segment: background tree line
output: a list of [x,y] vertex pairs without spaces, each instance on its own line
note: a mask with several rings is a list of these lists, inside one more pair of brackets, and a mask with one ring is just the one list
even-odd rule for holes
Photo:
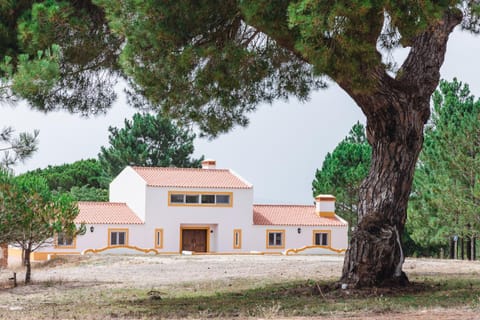
[[[432,99],[432,118],[426,127],[424,145],[417,164],[408,212],[408,219],[403,237],[406,255],[434,256],[445,256],[474,259],[477,253],[476,240],[480,232],[480,101],[471,94],[468,86],[455,79],[450,82],[442,80]],[[317,169],[312,186],[314,196],[321,193],[331,193],[337,197],[337,213],[348,221],[351,227],[355,228],[359,190],[362,180],[366,177],[370,163],[371,148],[366,139],[364,126],[358,122],[352,128],[347,137],[339,143],[332,153],[326,155],[321,169]]]
[[154,115],[136,113],[131,120],[125,119],[123,128],[109,127],[109,145],[101,148],[97,159],[80,160],[70,164],[52,166],[42,169],[38,169],[22,174],[26,176],[39,176],[44,178],[52,191],[59,193],[69,193],[76,201],[108,201],[108,188],[110,181],[128,165],[135,166],[153,166],[200,167],[203,156],[197,159],[193,158],[194,147],[193,143],[195,136],[191,129],[180,125],[175,121],[160,114]]

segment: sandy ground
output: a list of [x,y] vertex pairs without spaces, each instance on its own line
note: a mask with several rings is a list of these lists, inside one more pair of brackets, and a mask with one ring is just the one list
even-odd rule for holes
[[[33,280],[39,282],[54,281],[78,283],[89,283],[97,285],[106,285],[114,287],[140,287],[151,288],[164,287],[219,281],[241,281],[245,279],[260,283],[279,282],[283,280],[304,279],[331,279],[340,277],[343,261],[343,256],[234,256],[228,255],[220,256],[214,255],[194,256],[93,255],[85,257],[73,257],[58,263],[54,261],[35,267],[33,271]],[[424,259],[407,259],[403,269],[410,275],[459,274],[480,275],[480,262]],[[381,315],[373,319],[480,319],[479,315],[470,310],[454,309],[456,310],[440,310],[412,311],[412,313]],[[4,282],[16,269],[20,282],[24,276],[22,267],[13,268],[0,271],[0,282]],[[0,291],[0,307],[8,305],[8,295]],[[21,295],[24,289],[26,294],[32,288],[21,286],[15,289],[15,295]],[[371,314],[369,317],[347,318],[350,319],[372,319]]]
[[[250,279],[254,278],[278,281],[289,279],[328,279],[340,277],[343,261],[343,256],[261,256],[246,255],[242,256],[228,255],[168,256],[116,255],[91,255],[91,256],[75,258],[70,262],[57,265],[53,262],[33,269],[33,280],[42,281],[58,279],[68,281],[106,282],[122,286],[144,286],[148,287],[186,282],[206,281],[232,279]],[[438,273],[445,274],[480,274],[480,261],[445,260],[431,259],[407,259],[403,269],[408,274],[433,275]],[[17,267],[18,276],[21,280],[24,276],[22,268]]]
[[[320,278],[326,279],[339,276],[344,257],[334,256],[244,256],[221,255],[209,256],[133,256],[98,255],[89,257],[85,260],[61,265],[54,267],[42,267],[33,271],[33,279],[39,281],[53,280],[57,278],[68,281],[106,282],[120,286],[139,286],[152,287],[173,284],[204,281],[252,278],[280,281],[285,279]],[[19,272],[19,277],[23,277],[23,270]]]

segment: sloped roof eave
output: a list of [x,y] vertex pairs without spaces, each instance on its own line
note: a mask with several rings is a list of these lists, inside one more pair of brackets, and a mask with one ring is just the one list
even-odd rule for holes
[[131,167],[137,175],[141,177],[149,187],[185,188],[197,188],[220,189],[253,189],[252,185],[235,173],[229,169],[211,169],[189,168],[150,167]]
[[348,227],[348,223],[336,215],[333,217],[321,217],[316,214],[314,206],[296,205],[254,205],[253,214],[253,225],[274,226],[297,226],[340,227]]
[[126,203],[112,202],[78,202],[79,211],[80,211],[74,222],[80,224],[80,223],[91,224],[102,224],[109,225],[107,224],[118,225],[122,224],[129,225],[135,225],[144,224],[144,222],[130,209]]

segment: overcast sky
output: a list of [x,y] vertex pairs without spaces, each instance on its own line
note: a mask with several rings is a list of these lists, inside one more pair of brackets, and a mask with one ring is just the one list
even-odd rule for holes
[[[212,141],[197,138],[195,156],[203,156],[217,160],[217,168],[230,168],[253,184],[256,203],[276,203],[309,204],[313,202],[311,185],[316,169],[320,167],[324,158],[348,133],[353,124],[358,121],[365,122],[364,116],[348,95],[332,83],[329,88],[312,94],[310,101],[303,104],[293,99],[287,102],[277,102],[272,105],[262,105],[250,116],[251,122],[247,128],[238,128]],[[108,126],[123,126],[123,118],[131,118],[135,110],[127,106],[121,97],[106,116],[100,116],[87,119],[61,112],[45,114],[30,110],[25,105],[19,104],[13,107],[6,105],[2,106],[2,116],[0,120],[0,127],[12,126],[18,131],[40,129],[39,151],[31,159],[15,168],[16,173],[57,164],[70,163],[78,160],[96,157],[102,145],[108,145]],[[479,79],[480,63],[477,56],[480,51],[480,39],[467,33],[456,31],[451,36],[444,65],[441,70],[442,78],[450,80],[454,77],[469,84],[473,94],[480,96],[480,83]]]

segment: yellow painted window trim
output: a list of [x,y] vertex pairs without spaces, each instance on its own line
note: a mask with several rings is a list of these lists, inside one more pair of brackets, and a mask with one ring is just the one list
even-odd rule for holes
[[313,230],[312,233],[312,244],[314,245],[318,245],[315,242],[316,234],[321,233],[326,233],[327,235],[327,246],[331,246],[331,230]]
[[[109,228],[108,231],[108,240],[107,245],[111,247],[124,246],[128,246],[129,244],[129,229],[127,228]],[[112,245],[111,242],[111,233],[114,232],[125,232],[125,244],[120,244]]]
[[187,226],[180,226],[180,237],[179,250],[180,254],[182,252],[183,238],[183,230],[187,230],[191,229],[196,230],[206,230],[206,242],[207,240],[206,247],[206,253],[210,252],[210,226],[200,225],[189,225]]
[[[233,232],[233,248],[236,249],[241,249],[242,247],[242,230],[240,229],[234,229]],[[238,244],[237,241],[237,233],[238,235]]]
[[[164,234],[163,229],[164,228],[156,228],[154,234],[154,244],[155,248],[159,249],[163,249]],[[157,239],[160,239],[160,244],[158,243]],[[160,236],[157,235],[160,233]]]
[[76,247],[76,235],[72,240],[72,245],[59,245],[58,242],[58,234],[55,234],[54,239],[54,248],[57,249],[75,249]]
[[[177,206],[198,207],[233,207],[233,192],[219,192],[199,191],[169,191],[168,194],[168,206]],[[228,195],[230,198],[230,202],[227,204],[219,204],[215,203],[211,204],[195,203],[172,203],[171,200],[171,196],[172,194],[191,195],[197,195],[201,198],[202,195]]]
[[[285,236],[285,229],[267,229],[266,232],[266,248],[269,249],[281,249],[285,248],[286,237]],[[281,239],[282,239],[282,243],[280,246],[276,245],[270,245],[269,242],[269,234],[272,233],[280,233],[282,234]]]

